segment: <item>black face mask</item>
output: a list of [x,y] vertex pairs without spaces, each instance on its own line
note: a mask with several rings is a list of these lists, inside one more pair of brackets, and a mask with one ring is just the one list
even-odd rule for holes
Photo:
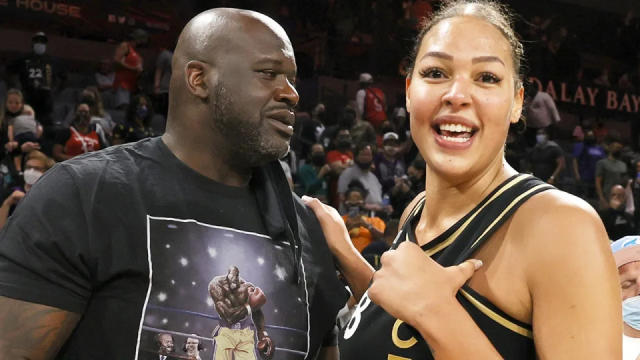
[[596,142],[594,137],[585,137],[585,141],[584,139],[585,144],[590,145],[594,145]]
[[369,170],[371,167],[372,161],[363,162],[357,161],[355,162],[358,167],[363,170]]
[[311,155],[311,161],[313,165],[317,166],[321,166],[325,164],[325,154],[323,153],[315,153]]
[[337,138],[336,139],[336,147],[339,149],[346,149],[350,148],[352,144],[350,138],[348,137],[339,137]]
[[617,151],[612,151],[611,154],[614,158],[619,158],[621,155],[621,151],[619,150]]
[[24,106],[23,106],[16,112],[12,112],[7,109],[5,110],[8,117],[16,117],[22,114],[23,110],[24,110]]

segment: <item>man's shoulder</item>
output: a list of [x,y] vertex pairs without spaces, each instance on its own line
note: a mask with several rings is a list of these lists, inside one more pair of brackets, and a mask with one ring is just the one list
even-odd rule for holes
[[138,142],[112,146],[99,151],[92,152],[81,155],[65,161],[57,165],[81,179],[86,179],[111,173],[117,173],[125,175],[138,171],[142,163],[153,161],[156,155],[159,138],[153,138],[151,139],[145,139]]

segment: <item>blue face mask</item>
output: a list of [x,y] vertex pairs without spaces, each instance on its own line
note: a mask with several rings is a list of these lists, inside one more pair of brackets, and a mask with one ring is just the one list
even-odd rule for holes
[[636,330],[640,330],[640,296],[636,296],[627,299],[622,302],[623,318],[624,322]]
[[148,112],[148,110],[146,106],[140,106],[139,108],[138,106],[136,113],[139,118],[143,119],[147,116]]

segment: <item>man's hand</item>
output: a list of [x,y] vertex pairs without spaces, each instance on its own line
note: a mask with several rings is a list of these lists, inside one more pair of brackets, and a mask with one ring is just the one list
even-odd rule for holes
[[267,360],[271,360],[275,352],[275,347],[272,340],[268,335],[267,331],[263,331],[259,333],[259,340],[257,345],[261,358]]

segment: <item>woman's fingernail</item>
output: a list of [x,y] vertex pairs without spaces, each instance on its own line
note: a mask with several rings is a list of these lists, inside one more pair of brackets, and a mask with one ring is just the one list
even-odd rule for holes
[[307,203],[311,201],[311,198],[309,196],[305,195],[304,194],[301,198],[301,200],[305,203]]
[[476,259],[472,259],[474,265],[474,269],[477,270],[481,267],[482,267],[483,263],[482,260]]

